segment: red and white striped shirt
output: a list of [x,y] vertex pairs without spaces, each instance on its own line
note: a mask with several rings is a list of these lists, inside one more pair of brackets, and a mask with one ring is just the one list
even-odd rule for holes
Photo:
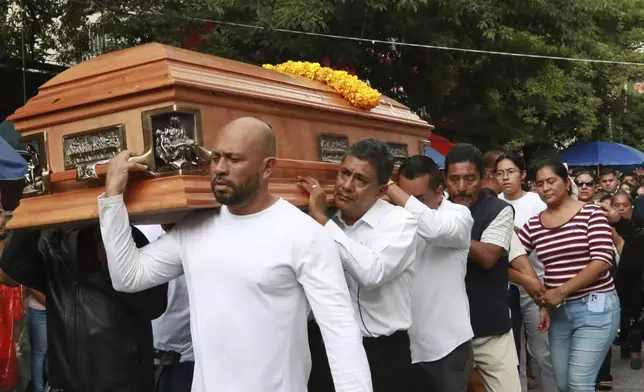
[[[582,271],[591,261],[600,260],[612,265],[614,254],[611,228],[599,205],[593,204],[586,204],[569,220],[561,226],[554,228],[547,228],[543,226],[539,215],[533,217],[524,225],[519,234],[522,243],[529,253],[535,250],[538,257],[545,266],[544,284],[547,289],[559,287]],[[608,270],[604,275],[591,285],[569,295],[567,299],[578,299],[592,292],[606,292],[614,290],[613,280]]]

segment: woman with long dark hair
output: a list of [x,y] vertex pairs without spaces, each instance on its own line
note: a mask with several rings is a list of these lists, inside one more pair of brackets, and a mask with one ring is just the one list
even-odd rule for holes
[[[516,311],[512,313],[514,334],[518,334],[517,348],[519,352],[520,368],[520,375],[523,392],[527,392],[526,362],[529,354],[532,365],[538,367],[538,384],[543,391],[556,391],[547,334],[537,332],[540,320],[539,308],[523,287],[516,285],[513,289],[519,291],[519,307],[520,314],[516,316]],[[536,193],[526,192],[523,188],[523,182],[527,176],[525,160],[517,154],[508,153],[500,155],[496,162],[495,176],[503,192],[498,197],[512,205],[515,213],[514,218],[515,227],[520,228],[531,218],[545,210],[547,206]],[[543,266],[534,253],[528,255],[531,265],[541,280],[543,276]]]
[[564,165],[558,162],[548,162],[538,166],[535,183],[541,198],[547,205],[547,209],[527,222],[520,231],[520,238],[528,251],[534,250],[545,266],[544,281],[547,291],[542,302],[541,316],[543,321],[542,330],[549,328],[549,339],[556,384],[560,392],[594,392],[597,373],[616,335],[620,319],[620,304],[610,272],[614,254],[611,227],[600,206],[575,200],[571,196],[571,181]]

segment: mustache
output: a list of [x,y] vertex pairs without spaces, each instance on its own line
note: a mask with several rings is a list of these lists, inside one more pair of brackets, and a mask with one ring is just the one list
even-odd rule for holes
[[472,197],[469,194],[459,193],[460,194],[456,194],[455,197],[456,198],[468,199]]
[[220,176],[214,176],[211,182],[212,186],[213,185],[217,182],[222,182],[229,186],[234,188],[235,186],[235,184],[231,181]]

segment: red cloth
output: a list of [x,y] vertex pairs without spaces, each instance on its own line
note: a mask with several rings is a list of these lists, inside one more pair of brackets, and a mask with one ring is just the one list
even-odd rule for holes
[[455,144],[448,140],[433,133],[432,133],[429,138],[430,143],[431,147],[445,157],[454,145]]
[[22,287],[16,287],[14,288],[0,285],[0,388],[7,390],[11,390],[17,385],[19,376],[18,371],[18,363],[16,353],[16,346],[14,342],[14,328],[17,322],[21,319],[23,312],[23,304]]

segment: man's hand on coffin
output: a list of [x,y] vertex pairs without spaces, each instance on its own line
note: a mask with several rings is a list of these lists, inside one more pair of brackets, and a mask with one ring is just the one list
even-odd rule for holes
[[133,155],[130,151],[126,150],[113,157],[109,162],[107,172],[105,197],[112,197],[117,196],[125,192],[127,184],[129,172],[132,171],[147,171],[147,166],[137,163],[129,162],[129,158]]
[[309,215],[324,226],[328,221],[326,214],[327,202],[326,204],[327,195],[321,187],[318,181],[314,178],[309,176],[305,177],[298,177],[298,186],[309,193],[309,203],[308,207]]

